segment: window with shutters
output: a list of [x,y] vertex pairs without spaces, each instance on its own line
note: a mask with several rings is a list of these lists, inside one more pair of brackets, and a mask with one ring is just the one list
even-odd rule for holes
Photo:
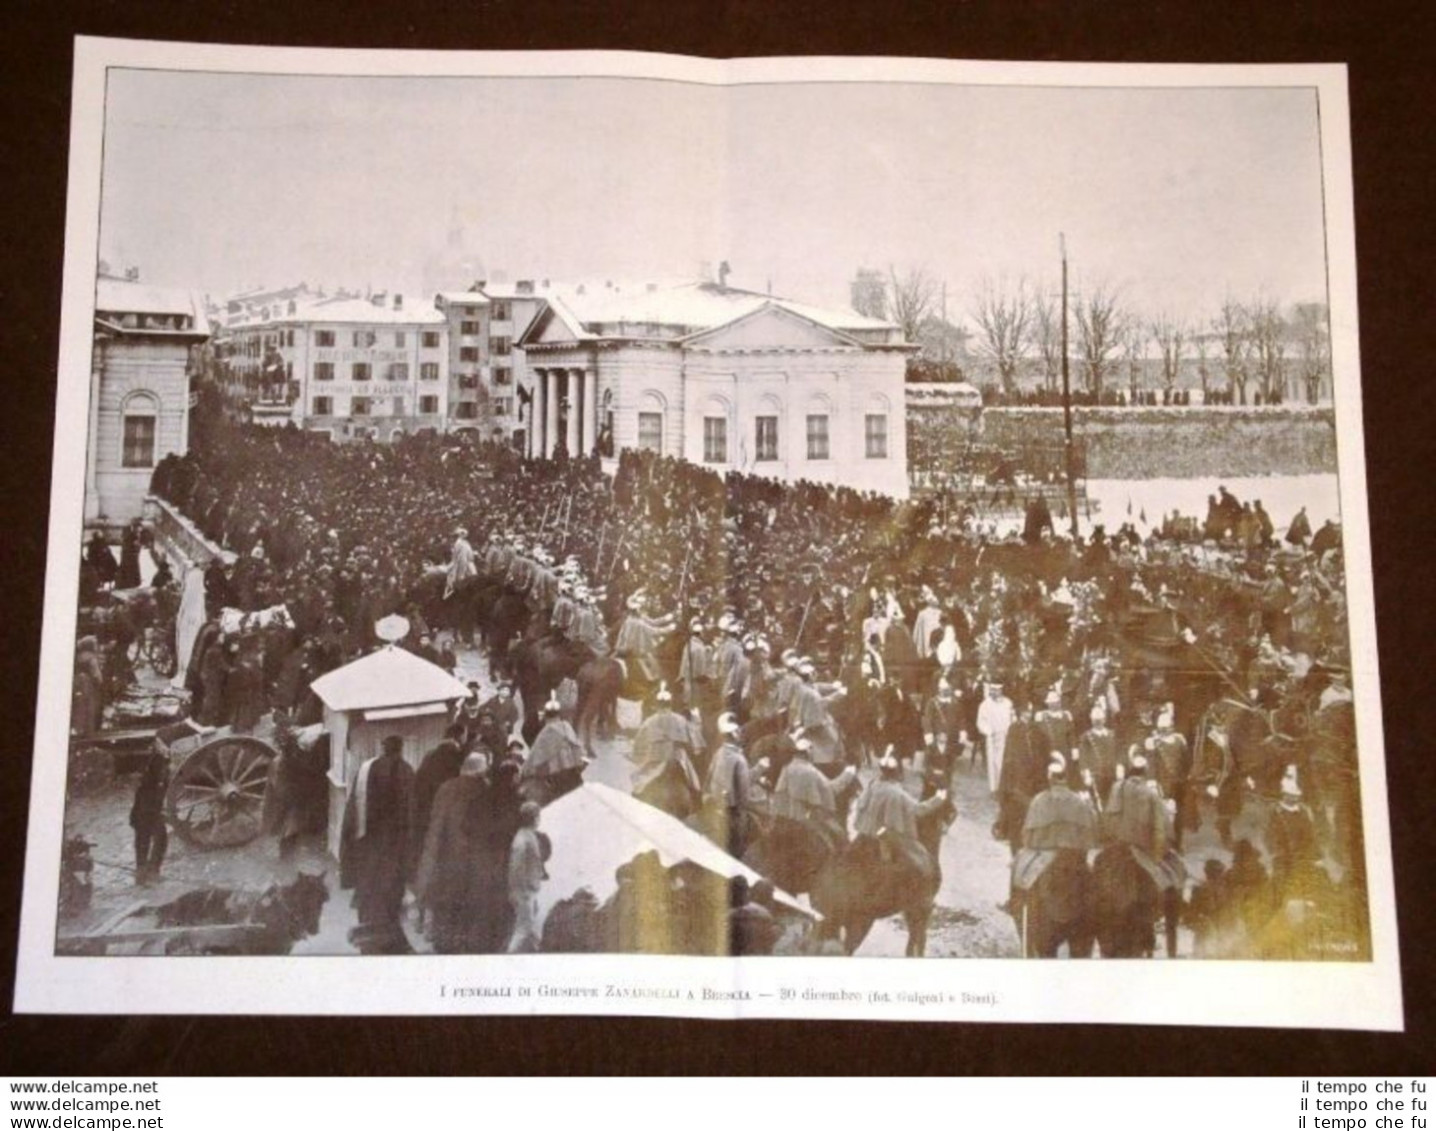
[[829,417],[825,414],[809,414],[807,418],[807,458],[813,461],[830,459],[829,430]]
[[420,379],[427,381],[438,381],[440,374],[440,368],[438,362],[423,362],[420,367]]
[[353,397],[351,400],[351,407],[350,412],[351,416],[360,417],[366,417],[371,415],[371,400],[367,397]]
[[778,417],[769,415],[755,417],[755,461],[774,461],[778,460]]
[[409,380],[409,365],[405,362],[395,362],[389,364],[388,373],[388,380],[395,382],[403,382]]
[[333,398],[329,396],[315,396],[312,401],[312,415],[319,416],[329,416],[333,414]]
[[334,363],[330,362],[316,362],[314,366],[313,376],[315,381],[332,381],[334,378]]
[[439,400],[437,396],[433,395],[427,395],[419,397],[419,411],[421,415],[433,415],[439,413]]
[[704,461],[708,463],[727,463],[727,418],[722,416],[704,416]]
[[318,330],[315,334],[315,341],[316,347],[323,348],[330,348],[334,347],[336,343],[335,332],[331,330]]
[[136,396],[126,407],[123,419],[123,437],[122,466],[126,468],[149,468],[155,465],[156,425],[157,419],[155,412],[156,402],[148,396]]
[[437,332],[423,332],[421,341],[422,347],[427,349],[438,348],[441,343],[440,334]]
[[660,412],[640,412],[638,416],[638,450],[662,452],[663,430],[663,418]]
[[460,334],[466,336],[477,336],[480,332],[480,326],[478,320],[463,320],[460,325]]
[[352,379],[355,381],[367,381],[371,379],[372,369],[370,363],[353,363],[352,368]]
[[887,414],[870,414],[865,415],[865,449],[866,459],[886,459],[888,452]]

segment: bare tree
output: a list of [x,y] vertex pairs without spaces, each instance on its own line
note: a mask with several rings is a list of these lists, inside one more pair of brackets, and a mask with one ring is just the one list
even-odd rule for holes
[[1166,313],[1161,313],[1152,320],[1149,330],[1151,337],[1158,349],[1163,385],[1169,394],[1174,391],[1179,377],[1182,360],[1187,343],[1187,331],[1182,322]]
[[1041,363],[1045,385],[1050,390],[1056,391],[1060,377],[1062,360],[1062,344],[1061,305],[1057,298],[1043,294],[1039,289],[1034,292],[1031,305],[1030,338]]
[[1273,300],[1262,297],[1253,302],[1249,308],[1248,321],[1252,352],[1259,377],[1263,400],[1269,403],[1284,395],[1285,373],[1286,328],[1279,305]]
[[1228,298],[1221,307],[1212,327],[1219,341],[1229,393],[1234,403],[1245,403],[1248,374],[1249,334],[1249,321],[1247,313],[1240,303]]
[[938,285],[925,268],[917,267],[910,268],[900,277],[895,268],[889,267],[889,288],[887,296],[887,317],[900,326],[907,341],[916,342],[923,322],[932,310],[938,293]]
[[973,314],[980,332],[980,349],[996,366],[1004,389],[1009,392],[1015,390],[1019,368],[1028,348],[1030,324],[1032,320],[1032,300],[1025,280],[1019,279],[1015,286],[985,278],[980,285]]
[[1309,403],[1316,404],[1320,400],[1323,380],[1329,372],[1330,360],[1330,345],[1327,309],[1322,303],[1303,303],[1295,306],[1293,313],[1294,328],[1300,357],[1300,372],[1306,398]]
[[1110,285],[1099,283],[1083,297],[1079,297],[1074,305],[1078,332],[1078,349],[1085,368],[1088,388],[1096,400],[1100,400],[1114,351],[1119,348],[1127,319],[1121,304],[1118,289]]

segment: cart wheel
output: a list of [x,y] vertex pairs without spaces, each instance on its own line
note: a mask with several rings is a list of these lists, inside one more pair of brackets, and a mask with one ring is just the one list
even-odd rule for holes
[[200,849],[235,847],[249,842],[260,834],[264,795],[274,750],[262,741],[245,736],[225,736],[202,745],[186,758],[175,774],[167,794],[167,814],[171,825],[186,842]]

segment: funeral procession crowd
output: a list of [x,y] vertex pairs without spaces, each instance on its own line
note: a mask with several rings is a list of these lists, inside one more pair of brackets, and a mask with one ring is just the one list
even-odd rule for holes
[[[1005,845],[1010,953],[1032,956],[1313,957],[1312,931],[1365,943],[1365,890],[1340,526],[1276,528],[1260,504],[1216,489],[1205,515],[1169,514],[1144,534],[1130,524],[1071,535],[1038,493],[1014,531],[1001,535],[962,507],[710,470],[649,452],[623,451],[612,474],[595,458],[522,459],[510,449],[459,436],[415,435],[382,446],[244,424],[200,410],[190,451],[158,465],[150,489],[231,554],[204,569],[199,632],[180,673],[195,724],[244,734],[272,724],[277,755],[268,768],[263,818],[281,857],[328,825],[327,739],[305,745],[295,737],[324,718],[312,682],[387,644],[375,626],[396,615],[408,624],[397,645],[468,681],[469,690],[416,770],[392,738],[347,786],[337,873],[358,917],[348,940],[361,952],[598,950],[740,953],[852,953],[875,922],[901,914],[910,955],[920,955],[944,870],[980,866],[943,849],[963,821]],[[725,927],[712,939],[705,881],[646,852],[620,866],[613,896],[539,906],[556,840],[575,831],[548,824],[548,808],[582,786],[598,751],[618,749],[629,762],[632,797],[685,823],[762,878],[721,880]],[[143,586],[136,566],[149,538],[139,523],[125,533],[118,562],[102,540],[83,555],[81,606],[99,606],[121,589],[143,593],[79,639],[72,732],[93,734],[156,636],[172,641],[185,587],[166,564]],[[131,811],[138,881],[150,882],[165,865],[167,760],[153,756],[138,777]],[[784,930],[784,897],[802,897],[814,913],[803,931]],[[482,681],[460,657],[481,656]]]

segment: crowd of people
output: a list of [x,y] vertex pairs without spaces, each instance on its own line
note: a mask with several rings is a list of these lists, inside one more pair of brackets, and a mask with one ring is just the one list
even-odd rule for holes
[[[1207,711],[1220,700],[1301,720],[1350,697],[1339,528],[1313,536],[1304,514],[1280,533],[1257,502],[1243,505],[1222,488],[1204,522],[1175,514],[1144,539],[1131,527],[1063,538],[1039,495],[1019,532],[1000,538],[969,514],[813,483],[784,484],[627,450],[610,478],[595,459],[521,460],[510,450],[434,434],[343,445],[298,430],[241,426],[216,418],[200,423],[189,454],[164,459],[152,487],[234,557],[233,566],[213,562],[205,579],[207,618],[186,674],[201,722],[247,728],[272,709],[305,723],[319,719],[311,680],[375,647],[375,623],[396,612],[411,622],[406,645],[449,669],[476,628],[465,595],[483,583],[511,589],[531,606],[529,643],[545,640],[622,661],[647,710],[635,740],[636,793],[680,816],[719,810],[722,843],[739,856],[750,846],[752,795],[829,843],[882,830],[907,831],[948,793],[958,763],[982,766],[999,806],[993,832],[1019,850],[1043,848],[1050,789],[1069,789],[1092,809],[1096,833],[1123,838],[1160,862],[1222,794],[1218,812],[1230,823],[1236,742],[1205,743]],[[451,771],[417,807],[428,819],[405,831],[404,882],[430,892],[462,888],[447,860],[469,853],[494,875],[508,864],[523,800],[546,802],[581,775],[586,753],[568,701],[523,702],[525,713],[544,712],[532,749],[509,749],[511,686],[502,704],[474,702],[440,761]],[[477,894],[456,901],[443,894],[429,897],[436,946],[458,949],[537,945],[524,916],[492,937],[473,937]],[[1253,787],[1297,802],[1310,782],[1284,762]],[[219,610],[281,607],[288,615],[244,631],[225,633]],[[1171,827],[1110,816],[1143,810],[1158,796]],[[914,773],[932,784],[924,801],[900,786]]]

